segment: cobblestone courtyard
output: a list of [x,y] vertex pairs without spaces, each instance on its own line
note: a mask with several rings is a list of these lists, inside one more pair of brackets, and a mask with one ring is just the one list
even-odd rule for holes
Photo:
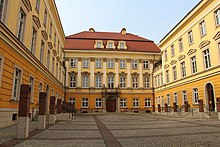
[[121,146],[128,147],[134,147],[147,146],[152,147],[167,146],[202,147],[207,147],[205,146],[216,147],[220,146],[220,121],[216,119],[200,119],[178,118],[174,118],[148,114],[116,114],[112,113],[108,114],[91,114],[77,115],[72,121],[62,121],[57,123],[56,125],[50,126],[45,131],[33,131],[37,124],[37,122],[31,123],[31,137],[25,140],[12,140],[16,135],[16,126],[0,129],[0,146],[5,146],[10,145],[10,143],[17,142],[17,147],[22,147],[29,146],[27,147],[52,146],[50,147],[59,146],[68,146],[70,147],[75,146],[86,147],[90,146],[97,147],[102,147],[106,146],[113,147]]

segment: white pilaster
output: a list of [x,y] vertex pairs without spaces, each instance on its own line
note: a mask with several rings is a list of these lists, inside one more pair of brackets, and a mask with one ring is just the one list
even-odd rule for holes
[[115,62],[115,82],[113,83],[115,83],[114,87],[118,87],[119,81],[119,66],[118,59],[116,59]]
[[107,88],[107,73],[106,72],[107,68],[107,64],[106,59],[103,59],[103,83]]
[[143,69],[142,60],[140,60],[139,63],[139,68],[138,66],[139,74],[139,87],[142,88],[143,88]]
[[94,74],[94,59],[91,59],[90,68],[90,86],[91,88],[95,87],[94,84],[94,77],[95,79]]
[[70,80],[69,75],[68,70],[69,72],[69,61],[66,61],[66,86],[69,87],[70,85],[69,86],[70,82],[69,83]]
[[77,73],[78,71],[77,80],[77,87],[81,87],[81,82],[82,84],[81,79],[81,72],[82,68],[81,70],[82,66],[82,61],[80,60],[78,60],[78,68]]
[[130,88],[131,88],[131,80],[132,82],[131,75],[131,62],[130,64],[131,60],[129,58],[126,63],[127,65],[126,64],[127,70],[127,87]]

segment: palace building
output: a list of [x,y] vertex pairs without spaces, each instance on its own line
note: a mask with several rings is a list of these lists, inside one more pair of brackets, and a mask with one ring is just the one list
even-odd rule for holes
[[143,38],[133,34],[127,33],[125,28],[122,29],[120,33],[106,32],[97,32],[92,28],[88,31],[86,31],[66,37],[67,42],[64,49],[65,55],[65,59],[67,70],[67,94],[70,102],[75,105],[76,111],[81,112],[143,112],[152,110],[153,98],[152,84],[153,64],[160,56],[160,49],[155,45],[153,41]]
[[162,57],[155,65],[154,79],[155,85],[155,97],[156,107],[159,103],[163,108],[166,102],[168,106],[173,107],[173,103],[177,103],[180,108],[185,102],[189,103],[191,107],[198,107],[198,101],[203,99],[206,111],[216,111],[216,106],[217,98],[220,98],[220,24],[220,0],[201,0],[197,6],[196,6],[160,41],[159,46],[161,49]]
[[31,87],[31,104],[30,117],[34,117],[35,112],[38,108],[38,102],[39,92],[47,92],[47,114],[49,110],[49,97],[54,95],[58,99],[64,99],[64,77],[63,58],[64,54],[62,50],[66,42],[65,37],[54,0],[0,0],[0,118],[0,127],[11,125],[17,123],[18,107],[20,92],[20,84],[29,84]]

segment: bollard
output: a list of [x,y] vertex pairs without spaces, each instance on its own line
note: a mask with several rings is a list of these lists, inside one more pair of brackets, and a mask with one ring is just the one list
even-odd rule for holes
[[19,104],[18,117],[18,121],[17,134],[17,138],[22,139],[24,139],[28,137],[29,135],[29,118],[30,102],[30,97],[31,89],[30,85],[21,85],[20,96]]
[[57,99],[57,114],[61,114],[62,112],[62,110],[61,99]]
[[185,108],[185,112],[188,112],[189,107],[188,102],[189,101],[185,101],[184,104]]
[[39,97],[39,114],[38,119],[39,117],[38,122],[38,129],[45,129],[46,127],[46,99],[47,95],[46,92],[40,92]]
[[174,112],[177,112],[177,106],[176,102],[172,104],[174,105],[173,106]]
[[152,113],[155,114],[155,105],[152,105]]
[[199,112],[204,112],[203,100],[199,100]]
[[50,109],[49,120],[49,124],[55,124],[56,120],[55,109],[55,105],[56,97],[55,96],[51,96],[50,99]]
[[158,106],[158,112],[161,113],[161,108],[159,103]]

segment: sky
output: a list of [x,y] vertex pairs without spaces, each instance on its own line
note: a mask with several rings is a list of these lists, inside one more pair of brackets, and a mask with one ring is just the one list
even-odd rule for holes
[[200,0],[55,0],[64,30],[66,36],[70,35],[84,31],[88,31],[90,27],[94,28],[96,32],[120,32],[122,28],[126,28],[127,32],[152,40],[156,43],[158,43],[186,14],[200,2]]

